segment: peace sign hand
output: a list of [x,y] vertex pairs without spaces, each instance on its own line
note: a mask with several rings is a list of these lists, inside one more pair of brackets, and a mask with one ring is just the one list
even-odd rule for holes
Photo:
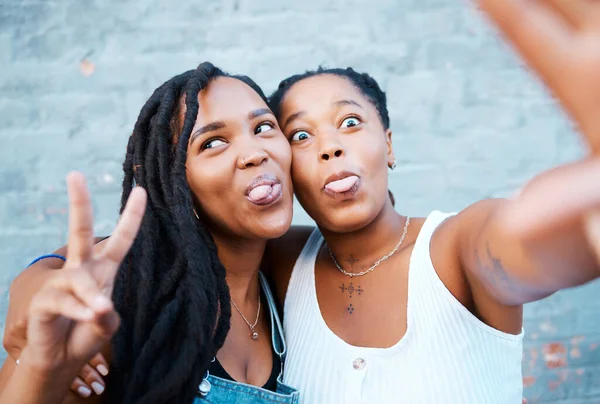
[[541,77],[579,127],[593,153],[600,154],[600,61],[600,3],[593,0],[477,0],[483,9],[499,27],[524,59]]
[[65,366],[74,366],[74,376],[81,367],[86,362],[106,344],[118,328],[119,318],[110,299],[116,275],[119,267],[133,243],[141,224],[146,204],[146,192],[137,186],[131,194],[126,207],[114,232],[103,250],[98,254],[93,254],[93,225],[91,201],[85,183],[85,178],[80,173],[72,173],[67,178],[70,209],[69,214],[69,246],[66,263],[61,273],[47,283],[33,299],[28,318],[27,344],[21,356],[21,362],[26,361],[29,366],[41,372],[48,373]]

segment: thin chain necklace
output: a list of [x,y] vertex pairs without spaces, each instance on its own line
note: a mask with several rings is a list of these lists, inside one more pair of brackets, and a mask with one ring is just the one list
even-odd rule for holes
[[231,298],[231,302],[237,311],[246,323],[250,329],[251,331],[251,337],[253,340],[257,340],[259,335],[255,330],[255,328],[258,322],[261,309],[261,300],[260,291],[259,289],[258,300],[258,308],[255,321],[252,325],[251,323],[249,322],[233,300]]
[[398,250],[402,244],[406,236],[408,227],[410,222],[410,217],[406,217],[405,223],[402,235],[399,242],[392,251],[378,260],[371,266],[367,269],[361,272],[355,273],[346,271],[340,266],[332,252],[329,248],[329,253],[332,260],[335,265],[340,272],[347,276],[352,277],[363,276],[371,272],[383,262],[395,254]]

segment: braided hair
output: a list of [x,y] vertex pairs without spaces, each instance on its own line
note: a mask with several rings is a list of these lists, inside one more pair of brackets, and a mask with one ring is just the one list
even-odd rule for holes
[[373,105],[377,111],[385,130],[389,129],[390,121],[388,112],[386,95],[377,82],[373,77],[366,73],[359,73],[349,67],[345,69],[339,68],[327,68],[319,67],[318,69],[295,75],[281,81],[277,89],[269,98],[270,106],[278,119],[280,119],[281,105],[287,93],[292,86],[302,80],[319,75],[333,75],[345,78],[351,82]]
[[229,75],[206,61],[196,68],[174,77],[157,88],[141,110],[128,144],[125,158],[121,213],[134,186],[139,185],[147,189],[148,201],[140,231],[129,253],[119,269],[113,294],[113,300],[122,320],[122,325],[113,338],[111,368],[105,397],[109,403],[192,403],[197,393],[197,388],[217,351],[221,348],[229,331],[231,312],[229,290],[225,278],[226,272],[217,255],[217,249],[211,235],[194,214],[194,199],[186,178],[186,162],[188,142],[199,111],[198,93],[217,77],[233,77],[247,84],[267,101],[261,89],[249,77]]

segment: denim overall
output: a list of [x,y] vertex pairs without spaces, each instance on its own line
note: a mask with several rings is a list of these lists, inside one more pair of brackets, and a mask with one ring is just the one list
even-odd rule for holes
[[283,371],[286,348],[282,327],[273,296],[264,275],[260,272],[260,280],[263,291],[267,299],[270,314],[272,341],[274,351],[280,357],[281,363],[281,370],[277,379],[277,386],[276,393],[256,386],[245,384],[223,379],[209,374],[208,372],[198,388],[198,397],[193,404],[215,403],[216,404],[239,404],[268,403],[295,404],[299,403],[299,393],[294,389],[282,383]]

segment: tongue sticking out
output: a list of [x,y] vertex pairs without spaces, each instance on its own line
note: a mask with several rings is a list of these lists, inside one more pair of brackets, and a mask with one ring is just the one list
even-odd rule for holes
[[263,185],[256,187],[250,191],[248,197],[254,202],[256,202],[264,199],[271,194],[272,190],[272,186],[270,185]]
[[351,189],[355,185],[358,180],[358,176],[350,176],[343,179],[331,182],[326,185],[325,188],[331,191],[338,193],[342,193],[347,191]]

